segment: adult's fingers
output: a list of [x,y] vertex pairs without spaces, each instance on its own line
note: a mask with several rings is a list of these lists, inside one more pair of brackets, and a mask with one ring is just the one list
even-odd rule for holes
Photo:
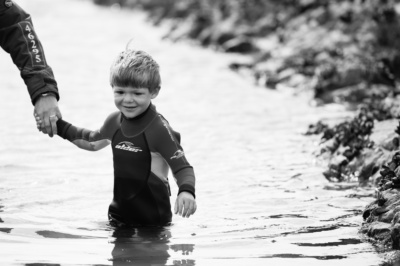
[[57,107],[55,111],[56,113],[56,115],[58,119],[62,119],[62,115],[60,109]]
[[43,117],[42,121],[43,119],[44,124],[44,128],[47,134],[51,137],[53,137],[52,127],[51,125],[50,118],[47,114]]

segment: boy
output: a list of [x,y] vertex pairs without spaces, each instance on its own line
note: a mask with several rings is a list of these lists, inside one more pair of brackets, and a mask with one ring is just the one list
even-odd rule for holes
[[[119,55],[111,67],[110,82],[113,89],[115,106],[120,110],[110,114],[99,131],[92,131],[76,127],[63,120],[57,122],[57,134],[73,143],[80,148],[92,151],[96,151],[112,144],[114,166],[114,196],[109,208],[108,214],[110,223],[114,225],[145,226],[161,226],[170,224],[172,217],[170,202],[170,190],[167,177],[169,167],[171,168],[179,188],[178,196],[175,205],[175,213],[187,218],[196,211],[195,192],[195,178],[193,169],[186,159],[180,143],[180,135],[171,128],[166,120],[156,111],[155,107],[151,102],[159,93],[161,81],[158,64],[146,53],[141,51],[126,50]],[[37,122],[39,129],[42,121],[37,116]]]

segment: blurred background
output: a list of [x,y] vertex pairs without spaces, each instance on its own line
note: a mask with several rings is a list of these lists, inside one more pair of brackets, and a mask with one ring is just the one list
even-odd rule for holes
[[303,90],[307,88],[313,91],[318,102],[344,101],[353,103],[362,101],[373,96],[381,98],[397,92],[395,84],[399,77],[399,36],[398,14],[400,6],[396,0],[369,1],[354,0],[350,1],[323,1],[311,0],[265,1],[252,0],[248,1],[205,0],[189,1],[125,0],[120,1],[106,0],[94,0],[95,4],[145,10],[150,20],[154,25],[167,24],[169,31],[163,36],[174,41],[189,39],[200,45],[225,52],[249,54],[252,60],[230,65],[236,70],[249,69],[256,82],[270,88],[274,88],[278,85],[286,85]]

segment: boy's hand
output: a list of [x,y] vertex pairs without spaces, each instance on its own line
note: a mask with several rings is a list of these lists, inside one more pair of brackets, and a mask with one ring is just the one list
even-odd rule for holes
[[194,214],[197,208],[196,202],[192,194],[188,192],[182,191],[178,196],[175,203],[175,214],[177,214],[187,218],[191,215]]

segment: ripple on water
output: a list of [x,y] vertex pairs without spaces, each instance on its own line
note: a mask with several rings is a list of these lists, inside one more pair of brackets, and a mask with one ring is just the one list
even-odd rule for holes
[[321,247],[334,246],[347,245],[351,245],[363,243],[360,239],[348,238],[350,239],[339,239],[339,241],[322,243],[292,243],[299,246],[316,247]]
[[46,238],[53,238],[58,239],[62,238],[69,239],[94,239],[94,237],[79,235],[70,234],[66,233],[59,232],[47,230],[42,230],[44,231],[36,231],[36,235],[37,234]]
[[[269,256],[265,256],[262,258],[288,258],[292,259],[303,258],[311,258],[319,260],[339,260],[347,258],[347,256],[337,255],[318,256],[310,256],[299,254],[293,254],[288,253],[284,254],[276,254]],[[300,261],[299,263],[301,263]]]

